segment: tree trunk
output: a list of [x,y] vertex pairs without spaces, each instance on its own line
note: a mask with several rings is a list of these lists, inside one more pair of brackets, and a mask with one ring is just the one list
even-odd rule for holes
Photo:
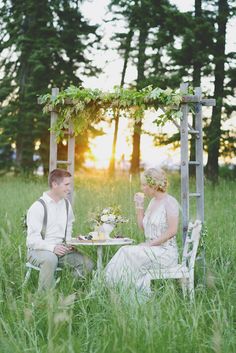
[[112,150],[112,154],[109,166],[109,174],[110,176],[114,175],[115,171],[115,161],[116,149],[118,133],[119,123],[119,109],[115,110],[114,109],[114,114],[115,126],[113,138]]
[[[145,52],[146,46],[146,42],[148,34],[148,30],[147,25],[142,25],[142,28],[140,28],[139,39],[138,63],[137,69],[138,73],[137,78],[137,89],[141,89],[143,87],[145,78],[144,73],[146,58]],[[142,119],[139,120],[141,121],[135,122],[134,126],[133,141],[133,146],[130,171],[131,174],[135,174],[139,172],[140,170],[140,143],[141,137]]]
[[[50,150],[49,152],[50,140],[50,134],[48,130],[49,129],[47,129],[44,134],[43,140],[41,139],[41,143],[39,151],[42,164],[43,168],[43,171],[44,175],[48,175],[49,171],[49,158]],[[43,141],[43,144],[42,142]]]
[[[30,49],[26,46],[21,50],[21,55],[19,60],[20,66],[18,81],[19,87],[18,113],[17,119],[18,117],[17,125],[18,127],[16,135],[16,173],[21,172],[25,174],[31,174],[36,168],[36,164],[34,160],[35,147],[34,142],[34,117],[35,109],[34,105],[36,104],[32,99],[32,86],[30,80],[32,77],[33,66],[29,62],[28,58]],[[25,37],[26,37],[28,33],[28,29],[31,25],[32,19],[30,16],[25,18],[20,29]]]
[[[116,149],[118,132],[119,122],[119,110],[118,108],[115,112],[114,118],[115,122],[115,126],[113,140],[112,150],[112,154],[109,166],[109,173],[110,175],[114,175],[115,171],[115,161]],[[126,46],[124,57],[124,61],[122,73],[120,86],[121,88],[123,87],[126,73],[129,56],[129,55],[131,48],[131,43],[133,36],[133,29],[130,29],[126,39]]]
[[215,74],[214,95],[216,99],[216,106],[213,107],[211,122],[208,129],[208,134],[207,138],[208,144],[208,159],[206,169],[206,174],[208,178],[214,182],[218,182],[219,168],[218,161],[219,155],[221,132],[221,115],[223,102],[224,92],[224,87],[225,69],[224,65],[225,61],[225,51],[226,29],[227,22],[229,14],[229,9],[227,0],[219,0],[218,5],[218,29],[216,46],[215,51]]
[[133,174],[139,173],[140,169],[140,144],[141,136],[142,120],[138,121],[140,122],[135,122],[134,128],[133,139],[133,146],[132,157],[131,162],[130,173]]

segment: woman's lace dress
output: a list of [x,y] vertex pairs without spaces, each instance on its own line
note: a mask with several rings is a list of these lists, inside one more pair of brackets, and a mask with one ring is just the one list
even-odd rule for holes
[[[178,262],[178,252],[175,235],[173,238],[158,246],[149,247],[141,245],[129,245],[121,247],[109,262],[105,270],[105,277],[107,282],[113,284],[121,283],[127,287],[134,286],[138,290],[143,290],[148,292],[150,289],[150,279],[148,275],[149,270],[172,266],[176,265]],[[168,226],[167,221],[167,211],[168,207],[178,215],[179,211],[179,204],[172,196],[168,195],[166,198],[155,205],[156,200],[152,199],[145,213],[143,221],[144,231],[146,240],[158,239],[166,230]]]

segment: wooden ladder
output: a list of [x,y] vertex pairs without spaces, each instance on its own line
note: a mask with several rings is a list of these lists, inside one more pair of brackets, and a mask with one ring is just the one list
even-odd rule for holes
[[[65,165],[67,170],[71,173],[72,177],[71,187],[71,191],[68,198],[72,204],[73,197],[74,185],[74,171],[75,149],[75,139],[73,127],[71,121],[68,128],[68,130],[64,133],[67,137],[67,160],[58,160],[57,157],[57,152],[58,146],[55,133],[52,130],[52,128],[56,122],[58,115],[56,111],[51,111],[51,123],[50,128],[51,126],[50,137],[50,151],[49,168],[49,172],[56,168],[60,165]],[[59,92],[59,88],[52,88],[52,96],[55,97],[57,96]]]
[[[189,215],[189,203],[190,197],[196,197],[197,208],[196,219],[200,219],[203,225],[204,221],[204,177],[203,154],[203,143],[202,120],[201,88],[195,88],[195,97],[198,97],[197,102],[194,103],[195,123],[194,127],[190,125],[188,121],[189,111],[189,107],[188,102],[182,104],[181,111],[182,109],[182,118],[180,124],[181,148],[181,200],[183,216],[183,242],[184,242],[188,231]],[[196,167],[196,190],[193,194],[189,192],[189,166],[191,165]],[[195,143],[196,159],[195,161],[189,161],[189,134],[193,135]],[[187,94],[188,84],[185,83],[180,86],[182,92]]]
[[[204,227],[204,176],[203,153],[203,142],[202,119],[202,106],[212,106],[216,104],[215,99],[202,99],[202,92],[200,87],[195,88],[195,94],[188,102],[188,95],[186,101],[183,101],[181,109],[182,113],[182,118],[179,126],[181,139],[181,194],[182,216],[183,247],[184,245],[188,230],[189,216],[189,202],[191,197],[196,197],[196,219],[200,220]],[[196,186],[194,194],[189,192],[189,166],[194,166],[196,169],[196,178],[195,180]],[[196,161],[189,160],[189,133],[194,137],[195,145],[195,149]],[[205,249],[203,248],[200,255],[197,259],[202,261],[203,277],[203,284],[205,287],[206,279],[206,272]],[[189,113],[189,105],[190,101],[194,106],[195,122],[195,126],[191,126],[188,121]],[[179,87],[183,94],[187,94],[188,84],[184,83]]]

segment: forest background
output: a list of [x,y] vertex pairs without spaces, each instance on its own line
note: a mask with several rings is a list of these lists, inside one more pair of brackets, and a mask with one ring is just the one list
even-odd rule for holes
[[[94,85],[95,77],[100,86],[110,62],[99,66],[96,58],[103,57],[105,53],[119,58],[119,67],[115,67],[111,77],[111,83],[116,76],[118,86],[141,89],[149,85],[162,88],[178,88],[181,82],[188,82],[194,87],[203,86],[205,95],[215,98],[217,103],[212,111],[208,111],[204,120],[204,149],[207,156],[206,177],[217,182],[220,171],[219,160],[224,160],[235,171],[234,163],[236,142],[235,117],[236,58],[234,47],[227,45],[234,21],[236,10],[235,2],[228,0],[194,0],[192,8],[188,11],[181,10],[181,6],[175,6],[180,2],[162,0],[158,1],[148,0],[73,1],[43,0],[39,2],[25,0],[22,4],[15,1],[5,1],[0,3],[0,31],[1,35],[0,58],[0,173],[10,172],[31,174],[41,165],[44,171],[48,172],[50,117],[42,114],[42,107],[37,104],[37,97],[50,91],[52,87],[66,88],[71,85],[86,87]],[[100,125],[91,125],[88,129],[76,138],[76,170],[85,165],[93,139],[104,134]],[[130,121],[132,149],[130,160],[130,170],[133,174],[141,169],[141,136],[151,132],[145,131],[145,116],[137,123]],[[153,145],[160,146],[172,144],[175,149],[179,144],[179,133],[175,132],[171,134],[161,131],[157,134],[153,134]],[[95,12],[106,5],[105,17],[96,23],[94,13],[89,14],[88,10]],[[120,117],[109,115],[105,121],[119,128]],[[66,153],[66,142],[59,144],[59,157]],[[114,172],[115,164],[111,157],[110,170]],[[113,136],[113,151],[117,139]],[[191,156],[194,160],[194,150],[192,145]]]

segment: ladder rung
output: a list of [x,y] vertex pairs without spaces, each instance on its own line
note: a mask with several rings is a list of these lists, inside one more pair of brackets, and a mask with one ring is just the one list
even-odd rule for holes
[[58,160],[57,163],[60,164],[66,164],[70,165],[72,163],[68,161]]
[[192,197],[199,197],[202,195],[199,193],[189,193],[189,196]]
[[199,134],[199,130],[197,130],[189,129],[189,133],[192,134]]
[[200,162],[196,161],[189,161],[189,165],[200,165]]

